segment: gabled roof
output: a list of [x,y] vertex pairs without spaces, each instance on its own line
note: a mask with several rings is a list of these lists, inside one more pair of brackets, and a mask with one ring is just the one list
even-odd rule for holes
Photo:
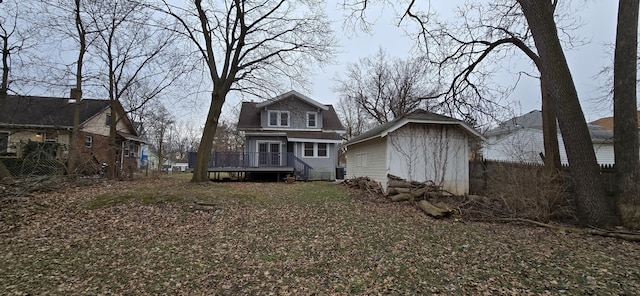
[[542,129],[542,112],[539,110],[534,110],[520,116],[514,117],[506,121],[502,122],[495,128],[486,132],[486,136],[490,136],[504,134],[508,133],[525,128]]
[[[8,95],[4,105],[0,111],[0,125],[4,126],[37,127],[57,127],[62,128],[73,127],[74,104],[70,103],[68,98],[62,98],[31,96],[24,96]],[[81,104],[80,115],[80,123],[85,122],[100,112],[109,107],[109,100],[84,99]]]
[[[260,119],[261,107],[263,103],[247,102],[242,102],[242,104],[237,127],[242,130],[258,130],[262,128]],[[341,123],[335,110],[332,105],[322,105],[323,107],[322,118],[323,130],[343,131],[345,130]],[[285,96],[283,95],[278,97]]]
[[[538,110],[533,110],[526,114],[512,118],[499,124],[499,126],[485,133],[487,137],[508,134],[527,129],[532,129],[542,131],[542,112]],[[607,122],[607,118],[602,118],[598,120],[587,124],[592,142],[597,143],[613,143],[613,132],[606,127],[608,126],[601,126],[597,121],[605,119],[604,123]],[[560,134],[559,127],[556,133]]]
[[464,122],[457,119],[423,110],[420,109],[395,119],[391,121],[371,129],[353,138],[346,143],[345,146],[362,142],[375,138],[384,137],[389,133],[394,131],[409,123],[434,124],[459,125],[463,130],[472,135],[481,139],[485,138],[477,131]]
[[328,110],[328,107],[294,90],[285,93],[278,96],[257,104],[256,108],[262,108],[266,106],[270,105],[284,99],[292,97],[296,97],[301,100],[311,105],[323,110]]

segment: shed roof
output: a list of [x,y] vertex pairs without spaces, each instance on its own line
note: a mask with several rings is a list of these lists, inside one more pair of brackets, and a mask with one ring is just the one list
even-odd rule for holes
[[478,138],[483,139],[483,136],[477,131],[464,122],[457,119],[420,109],[373,128],[353,138],[346,143],[345,146],[369,140],[373,138],[386,136],[390,132],[392,132],[409,123],[437,124],[458,125],[468,133]]

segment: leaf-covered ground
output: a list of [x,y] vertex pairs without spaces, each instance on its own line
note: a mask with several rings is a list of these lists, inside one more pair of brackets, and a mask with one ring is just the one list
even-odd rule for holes
[[[622,240],[569,233],[523,225],[472,223],[449,220],[432,220],[407,203],[394,203],[349,196],[344,187],[322,182],[286,184],[282,183],[224,183],[194,184],[178,179],[148,179],[124,182],[107,182],[24,198],[0,200],[0,295],[250,295],[429,294],[462,295],[632,295],[640,292],[640,244]],[[215,204],[215,211],[191,211],[192,202]]]

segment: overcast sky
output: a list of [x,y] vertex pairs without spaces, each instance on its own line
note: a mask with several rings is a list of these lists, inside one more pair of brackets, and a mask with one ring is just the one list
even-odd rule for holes
[[[566,52],[567,58],[571,69],[587,120],[591,121],[604,116],[611,116],[611,111],[592,102],[603,94],[599,88],[605,83],[596,79],[597,73],[606,65],[612,62],[611,49],[607,50],[606,44],[613,44],[615,37],[615,25],[617,9],[617,1],[605,0],[589,0],[579,14],[584,26],[574,32],[579,37],[591,41],[590,43]],[[349,32],[345,33],[342,28],[343,12],[336,8],[336,3],[342,0],[327,0],[327,11],[334,20],[334,29],[341,42],[341,48],[334,65],[329,66],[319,71],[312,81],[310,97],[323,103],[337,104],[339,95],[333,91],[334,81],[337,76],[345,76],[346,65],[357,61],[361,58],[374,55],[380,47],[384,49],[392,56],[402,58],[408,57],[413,44],[411,39],[407,36],[404,29],[394,25],[392,8],[382,13],[373,12],[369,14],[378,18],[372,34],[360,33],[357,36]],[[515,112],[519,114],[540,108],[539,82],[532,78],[526,78],[509,98],[517,103]],[[451,13],[452,3],[460,3],[464,1],[431,1],[432,7],[443,17]],[[513,85],[515,77],[509,75],[505,75],[497,82],[506,86]]]

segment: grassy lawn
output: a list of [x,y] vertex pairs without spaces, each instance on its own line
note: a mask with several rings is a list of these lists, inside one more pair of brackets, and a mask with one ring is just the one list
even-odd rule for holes
[[[351,197],[343,187],[323,182],[295,183],[224,183],[190,184],[187,178],[160,178],[121,182],[108,182],[16,200],[4,200],[0,204],[0,295],[215,295],[247,295],[270,294],[282,295],[389,294],[502,295],[506,294],[527,295],[631,295],[640,292],[640,245],[612,238],[593,237],[522,225],[474,223],[449,220],[432,220],[407,203],[395,203]],[[193,201],[216,205],[216,211],[190,211]]]

